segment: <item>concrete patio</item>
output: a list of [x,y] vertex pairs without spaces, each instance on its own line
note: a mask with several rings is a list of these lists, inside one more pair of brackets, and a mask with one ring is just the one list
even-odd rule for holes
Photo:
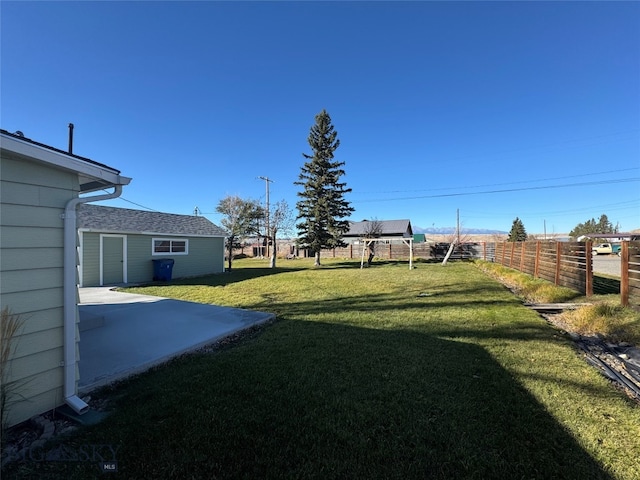
[[263,323],[274,318],[275,314],[142,295],[117,292],[110,287],[79,288],[80,335],[79,392],[85,393],[95,388],[143,371],[172,357],[204,346],[249,327]]

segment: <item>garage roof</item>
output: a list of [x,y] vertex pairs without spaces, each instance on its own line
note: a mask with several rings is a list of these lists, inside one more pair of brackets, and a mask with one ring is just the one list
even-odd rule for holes
[[226,237],[227,233],[204,217],[128,209],[89,204],[82,204],[78,206],[77,221],[78,228],[89,231],[98,231],[104,233],[125,233],[134,234],[138,233],[158,235],[215,237]]

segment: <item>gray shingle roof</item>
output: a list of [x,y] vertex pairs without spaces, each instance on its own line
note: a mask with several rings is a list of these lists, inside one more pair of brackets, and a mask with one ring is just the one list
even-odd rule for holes
[[376,220],[370,221],[352,222],[349,230],[343,237],[359,237],[369,232],[371,222],[377,222],[381,228],[381,236],[413,236],[410,220],[406,219],[402,219],[400,220]]
[[204,217],[163,213],[110,207],[90,204],[79,204],[77,212],[77,227],[94,231],[126,233],[138,233],[191,236],[205,236],[216,237],[227,236],[227,233]]

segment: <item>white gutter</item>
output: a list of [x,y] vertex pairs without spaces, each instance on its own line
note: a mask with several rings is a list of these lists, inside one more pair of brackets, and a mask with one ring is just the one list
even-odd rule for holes
[[121,195],[123,186],[129,183],[130,179],[125,177],[119,177],[123,183],[114,185],[115,190],[111,193],[89,197],[75,198],[69,201],[66,205],[64,215],[64,282],[63,286],[64,310],[64,386],[63,392],[65,401],[77,414],[85,414],[89,407],[86,403],[77,396],[76,389],[76,337],[78,292],[77,291],[77,241],[76,208],[79,204],[116,198]]

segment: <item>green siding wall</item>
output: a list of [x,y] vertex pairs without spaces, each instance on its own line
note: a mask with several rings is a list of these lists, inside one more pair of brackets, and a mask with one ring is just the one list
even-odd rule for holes
[[[155,235],[127,234],[127,283],[144,283],[153,281],[153,259],[173,258],[175,262],[172,274],[173,278],[189,277],[224,272],[224,238],[176,237],[177,238],[189,238],[189,255],[152,255],[152,238],[173,238],[169,236]],[[83,232],[81,260],[82,282],[82,287],[99,286],[100,232]]]
[[0,158],[0,261],[1,308],[7,307],[15,314],[19,314],[23,321],[23,327],[16,342],[17,347],[11,365],[9,381],[14,382],[16,395],[9,411],[8,421],[10,425],[26,420],[32,416],[54,408],[63,403],[63,371],[61,364],[63,357],[63,214],[66,203],[77,195],[79,189],[76,174],[50,168],[23,158],[12,157],[4,149]]
[[128,281],[131,283],[142,283],[152,281],[153,277],[153,268],[151,251],[152,245],[151,237],[143,235],[127,235],[127,242],[128,248],[127,252],[128,258],[127,264],[128,268]]
[[98,286],[100,283],[100,269],[99,262],[100,238],[99,234],[90,232],[83,232],[81,235],[81,253],[80,257],[81,273],[81,286]]

